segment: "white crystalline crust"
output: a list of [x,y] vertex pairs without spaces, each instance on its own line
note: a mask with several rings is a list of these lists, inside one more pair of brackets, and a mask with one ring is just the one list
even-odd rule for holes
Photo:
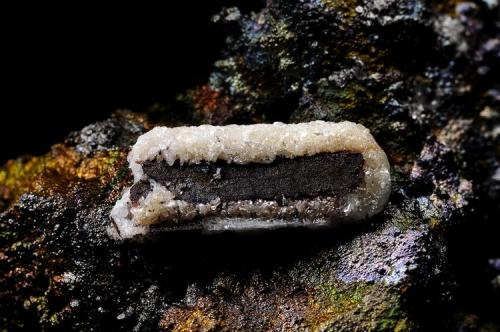
[[[147,178],[142,169],[141,162],[158,158],[166,160],[171,166],[177,159],[182,164],[198,164],[202,162],[214,162],[220,160],[238,164],[259,163],[270,163],[278,157],[292,158],[302,156],[310,156],[320,153],[332,153],[342,151],[360,152],[364,159],[364,184],[343,198],[341,206],[336,207],[338,215],[357,220],[369,217],[381,211],[387,202],[390,192],[390,176],[389,165],[386,155],[376,142],[368,129],[361,125],[350,122],[337,123],[318,121],[308,123],[290,124],[276,123],[270,124],[216,126],[204,125],[197,127],[178,127],[174,128],[158,127],[139,137],[128,156],[128,161],[136,182]],[[128,189],[112,211],[111,215],[120,234],[124,238],[146,233],[148,224],[160,219],[164,222],[168,222],[170,216],[173,221],[190,220],[196,216],[209,215],[210,209],[215,209],[218,203],[195,205],[175,199],[173,194],[160,185],[153,183],[153,191],[140,201],[139,207],[131,208]],[[252,202],[243,203],[244,208],[256,205]],[[262,201],[266,206],[272,203]],[[116,229],[112,234],[117,235]]]

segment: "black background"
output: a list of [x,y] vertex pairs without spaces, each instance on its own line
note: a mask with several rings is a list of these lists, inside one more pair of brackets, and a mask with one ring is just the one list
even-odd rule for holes
[[23,154],[41,154],[49,150],[51,144],[62,141],[67,134],[97,120],[107,118],[111,112],[119,108],[127,108],[140,111],[156,102],[165,102],[186,89],[206,82],[214,61],[220,57],[226,34],[224,27],[210,22],[210,18],[224,7],[237,5],[245,12],[259,9],[263,4],[259,1],[212,0],[208,1],[178,1],[161,6],[140,9],[135,7],[106,9],[98,7],[86,8],[56,6],[52,7],[3,9],[2,18],[2,38],[0,52],[0,139],[2,147],[0,154],[0,163]]

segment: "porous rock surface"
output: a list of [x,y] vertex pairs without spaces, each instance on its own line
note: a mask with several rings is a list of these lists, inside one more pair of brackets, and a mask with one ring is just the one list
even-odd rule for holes
[[133,243],[112,240],[106,233],[110,210],[132,178],[125,157],[138,135],[158,124],[141,115],[123,112],[74,134],[43,156],[9,161],[0,171],[0,323],[2,328],[99,330],[108,328],[132,330],[400,330],[499,330],[498,244],[500,181],[499,151],[500,71],[499,7],[496,1],[471,2],[408,0],[355,1],[307,0],[298,2],[269,1],[259,13],[241,13],[235,8],[225,9],[213,19],[219,24],[229,24],[233,29],[223,56],[205,85],[188,91],[182,100],[192,109],[192,122],[216,124],[269,121],[348,120],[366,125],[387,154],[392,166],[392,194],[387,208],[366,225],[320,232],[289,230],[243,235],[174,234],[156,242]]

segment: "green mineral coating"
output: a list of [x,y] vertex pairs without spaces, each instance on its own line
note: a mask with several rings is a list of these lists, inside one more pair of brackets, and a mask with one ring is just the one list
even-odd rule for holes
[[8,206],[9,202],[14,202],[23,194],[29,192],[37,193],[43,195],[49,195],[56,192],[63,193],[67,192],[78,183],[82,181],[96,181],[102,184],[107,184],[110,178],[114,177],[113,173],[118,162],[124,161],[126,155],[124,151],[114,150],[103,152],[96,152],[92,157],[85,157],[80,155],[72,149],[57,144],[50,153],[39,157],[32,157],[26,160],[20,159],[8,162],[0,171],[0,194],[3,193],[3,200]]

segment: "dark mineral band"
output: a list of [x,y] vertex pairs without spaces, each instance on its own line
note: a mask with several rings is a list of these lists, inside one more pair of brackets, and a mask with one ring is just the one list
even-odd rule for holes
[[[145,161],[142,166],[147,177],[166,187],[181,200],[192,203],[207,203],[215,199],[220,198],[222,202],[262,199],[267,200],[280,200],[284,198],[300,199],[321,196],[338,196],[347,194],[359,186],[363,179],[363,157],[361,153],[349,152],[338,152],[334,153],[294,158],[278,158],[270,164],[259,164],[255,163],[243,165],[226,163],[221,161],[214,163],[207,163],[196,165],[180,165],[177,161],[172,167],[162,160]],[[149,181],[140,181],[131,187],[130,196],[132,204],[137,204],[140,198],[145,197],[153,189]]]

